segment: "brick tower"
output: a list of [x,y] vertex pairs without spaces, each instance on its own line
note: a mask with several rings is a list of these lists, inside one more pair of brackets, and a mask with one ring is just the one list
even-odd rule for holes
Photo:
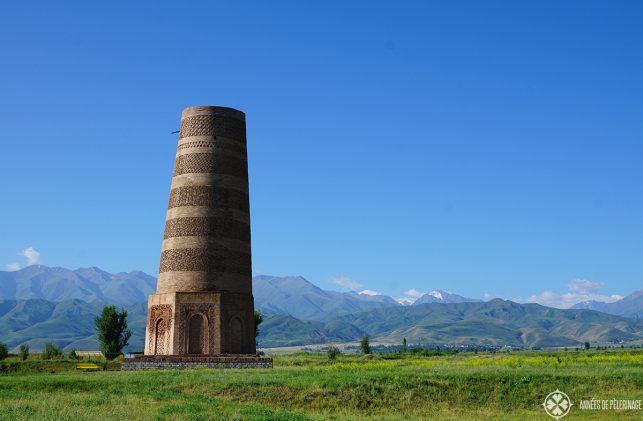
[[251,273],[251,256],[245,114],[232,108],[208,106],[186,108],[183,112],[165,226],[156,294],[149,296],[144,354],[148,356],[219,356],[231,354],[255,354],[254,313]]

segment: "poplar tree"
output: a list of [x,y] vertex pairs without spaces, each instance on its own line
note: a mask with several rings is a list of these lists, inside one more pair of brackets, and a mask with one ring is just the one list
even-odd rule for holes
[[101,350],[107,359],[113,359],[120,355],[124,347],[128,345],[128,342],[132,334],[131,330],[127,327],[127,311],[123,310],[118,312],[114,305],[103,307],[101,316],[95,317],[95,321],[96,329]]

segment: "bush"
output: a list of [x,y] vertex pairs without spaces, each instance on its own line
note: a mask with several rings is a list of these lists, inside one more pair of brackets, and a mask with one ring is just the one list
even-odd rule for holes
[[260,311],[256,310],[254,310],[254,324],[255,344],[255,348],[259,347],[258,346],[258,341],[257,339],[260,332],[259,327],[259,326],[263,321],[264,320],[263,316]]
[[64,354],[62,350],[52,343],[46,343],[44,349],[42,353],[42,359],[45,360],[56,359],[60,359],[64,358]]
[[28,359],[29,353],[29,345],[25,343],[24,343],[20,345],[19,350],[19,354],[22,360],[24,361]]
[[71,349],[68,354],[68,358],[70,359],[77,360],[79,359],[78,354],[77,356],[76,351],[75,349]]
[[327,353],[329,360],[335,360],[338,355],[340,354],[340,350],[336,347],[332,345],[330,345],[328,349]]
[[0,360],[3,360],[8,357],[8,349],[6,344],[1,342],[0,343]]

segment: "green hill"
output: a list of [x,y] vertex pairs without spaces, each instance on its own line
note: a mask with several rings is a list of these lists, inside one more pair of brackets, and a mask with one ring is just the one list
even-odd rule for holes
[[534,347],[573,346],[587,341],[594,342],[625,342],[643,339],[643,321],[615,316],[589,310],[563,310],[546,307],[536,304],[520,304],[499,299],[483,303],[431,303],[408,307],[397,307],[344,316],[339,319],[347,322],[366,332],[374,339],[385,341],[400,342],[405,336],[409,342],[432,343],[504,345]]
[[303,321],[295,318],[289,315],[281,314],[277,314],[266,317],[260,328],[259,345],[262,347],[274,347],[307,344],[314,344],[351,341],[364,335],[364,332],[351,324],[340,320],[334,320],[326,323],[317,321]]
[[[44,343],[52,342],[66,350],[74,349],[94,350],[98,349],[98,343],[95,336],[94,325],[94,317],[100,313],[105,303],[95,302],[89,303],[78,299],[59,302],[51,302],[39,299],[31,300],[10,300],[0,301],[0,341],[7,343],[10,349],[15,349],[22,343],[28,343],[33,351],[42,350]],[[128,324],[134,333],[126,350],[137,351],[143,349],[146,313],[147,309],[145,303],[139,303],[122,307],[128,311]]]
[[[413,306],[392,306],[338,317],[328,321],[301,320],[287,314],[269,313],[260,328],[259,343],[261,347],[272,347],[355,341],[367,333],[373,340],[400,343],[405,336],[410,343],[466,345],[505,345],[530,348],[539,347],[577,346],[586,341],[616,343],[643,340],[643,321],[606,314],[591,310],[563,310],[550,308],[535,304],[522,304],[496,299],[489,302],[430,303]],[[45,342],[53,342],[66,349],[92,350],[99,348],[94,333],[94,317],[99,314],[104,304],[100,302],[88,303],[78,299],[54,303],[38,299],[17,301],[0,301],[0,340],[7,343],[14,350],[23,342],[29,343],[33,350],[40,350]],[[123,306],[128,312],[128,323],[134,333],[126,350],[138,351],[143,349],[147,307],[145,302]]]

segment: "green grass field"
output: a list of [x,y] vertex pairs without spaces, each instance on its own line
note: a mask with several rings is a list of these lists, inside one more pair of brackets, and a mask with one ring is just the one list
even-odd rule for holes
[[566,420],[626,420],[643,419],[643,411],[580,410],[577,403],[582,399],[643,399],[643,350],[615,350],[611,351],[524,352],[485,354],[467,354],[389,359],[376,355],[371,359],[356,355],[340,355],[334,363],[322,354],[300,354],[275,357],[275,369],[225,370],[206,370],[127,372],[116,371],[76,372],[72,361],[48,362],[32,361],[18,362],[4,361],[10,368],[9,374],[0,375],[0,420],[48,419],[67,420],[139,420],[162,419],[184,420],[233,419],[246,420],[371,419],[394,420],[419,419],[469,420],[511,419],[549,420],[541,405],[546,395],[557,388],[566,392],[575,404]]

